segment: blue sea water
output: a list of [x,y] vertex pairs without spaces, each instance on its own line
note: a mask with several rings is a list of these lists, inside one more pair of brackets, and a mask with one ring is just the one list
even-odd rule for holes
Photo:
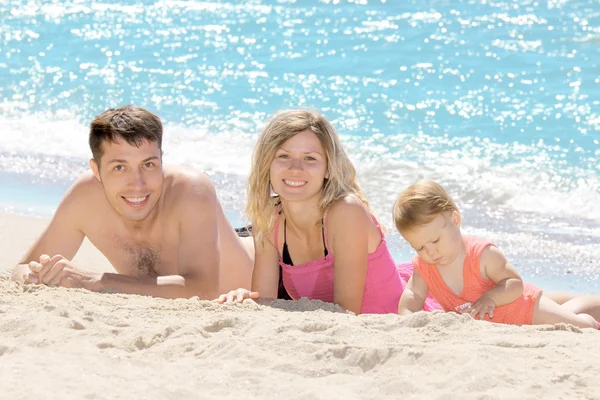
[[378,217],[390,228],[390,243],[398,261],[408,260],[412,251],[392,229],[390,208],[397,193],[418,178],[432,178],[447,186],[464,214],[463,232],[493,239],[525,277],[546,289],[600,293],[600,207],[600,3],[596,0],[499,1],[487,0],[380,0],[112,1],[6,0],[0,3],[0,209],[50,217],[66,187],[88,166],[87,127],[93,116],[110,107],[131,103],[156,111],[165,124],[165,162],[189,164],[212,175],[221,199],[234,222],[241,223],[252,148],[258,132],[270,114],[285,107],[310,106],[320,109],[336,126],[358,170],[360,180]]

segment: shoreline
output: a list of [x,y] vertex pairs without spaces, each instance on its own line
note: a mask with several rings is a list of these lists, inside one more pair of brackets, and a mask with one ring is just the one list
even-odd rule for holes
[[[0,209],[0,249],[4,255],[0,255],[0,275],[7,274],[19,261],[35,240],[43,231],[50,220],[50,217],[29,214],[23,211]],[[544,291],[561,292],[568,292],[585,295],[593,295],[598,294],[596,281],[590,280],[590,276],[574,270],[562,276],[548,275],[542,273],[536,274],[537,270],[527,270],[521,266],[520,272],[525,280],[541,287]],[[96,271],[115,272],[106,258],[85,238],[81,248],[73,259],[76,265]],[[409,262],[413,256],[409,249],[402,245],[402,239],[393,229],[389,227],[386,238],[392,255],[396,263]],[[242,218],[234,211],[226,211],[226,216],[234,227],[242,226]],[[544,267],[556,271],[561,265],[549,261]],[[506,253],[510,260],[511,254],[507,247]],[[502,241],[501,236],[498,241]]]

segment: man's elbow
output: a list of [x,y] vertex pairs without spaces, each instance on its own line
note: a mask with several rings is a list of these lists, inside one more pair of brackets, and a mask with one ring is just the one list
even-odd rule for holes
[[216,298],[219,294],[219,278],[202,276],[197,274],[185,275],[180,277],[182,282],[183,293],[186,298],[197,297],[204,300],[211,300]]

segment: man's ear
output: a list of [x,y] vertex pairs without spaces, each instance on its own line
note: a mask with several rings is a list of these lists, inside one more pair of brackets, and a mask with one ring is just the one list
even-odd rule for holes
[[453,212],[452,210],[452,217],[451,215],[452,222],[456,225],[454,226],[460,227],[462,220],[460,213],[456,210],[454,210]]
[[102,182],[99,171],[99,166],[97,162],[93,157],[89,162],[90,168],[91,168],[96,179],[101,183],[103,183]]

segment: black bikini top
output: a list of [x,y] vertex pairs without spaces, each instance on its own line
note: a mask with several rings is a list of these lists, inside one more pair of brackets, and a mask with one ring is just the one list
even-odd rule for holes
[[[282,254],[282,259],[285,264],[292,266],[294,265],[290,255],[289,252],[286,240],[286,221],[284,218],[284,240]],[[324,256],[328,256],[328,251],[326,247],[324,233],[324,228],[323,219],[321,220],[322,226],[322,236],[324,252]]]

